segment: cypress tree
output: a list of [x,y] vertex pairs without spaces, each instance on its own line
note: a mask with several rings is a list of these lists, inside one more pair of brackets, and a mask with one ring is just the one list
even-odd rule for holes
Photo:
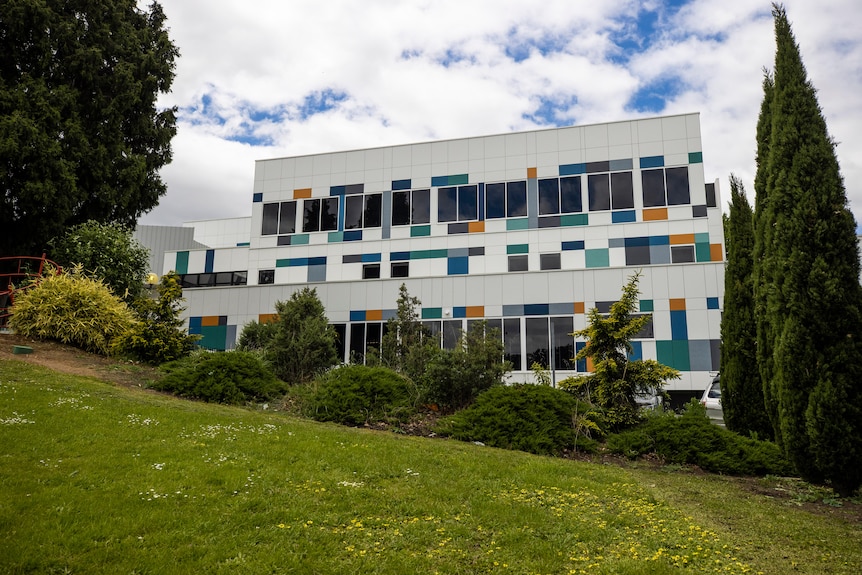
[[766,232],[763,246],[767,272],[757,279],[770,282],[765,292],[767,335],[772,337],[771,379],[766,382],[767,400],[777,399],[777,435],[787,455],[803,477],[811,482],[829,478],[838,494],[850,494],[862,483],[862,397],[857,384],[862,373],[862,348],[860,344],[860,313],[859,257],[854,218],[847,205],[846,195],[835,151],[812,85],[809,81],[783,6],[774,5],[776,51],[766,170],[766,205],[757,224]]
[[753,344],[756,338],[756,326],[754,316],[754,297],[752,272],[754,241],[753,214],[742,183],[736,176],[730,175],[731,201],[725,227],[725,234],[727,245],[727,260],[725,272],[724,310],[721,325],[721,366],[722,400],[724,419],[728,429],[747,435],[755,435],[762,439],[772,438],[772,427],[765,410],[762,385],[757,365],[756,350]]

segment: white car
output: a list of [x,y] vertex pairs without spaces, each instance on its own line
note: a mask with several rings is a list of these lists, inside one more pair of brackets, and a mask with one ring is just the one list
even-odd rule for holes
[[706,409],[707,415],[712,422],[724,427],[723,412],[721,400],[720,374],[716,374],[711,383],[704,391],[701,399],[701,403]]

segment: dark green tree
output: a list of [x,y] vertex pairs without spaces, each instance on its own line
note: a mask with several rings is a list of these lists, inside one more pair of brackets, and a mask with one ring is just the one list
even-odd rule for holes
[[61,236],[49,242],[50,249],[48,253],[51,259],[66,268],[80,263],[85,271],[102,279],[116,295],[130,303],[142,293],[149,266],[149,250],[141,245],[133,238],[131,229],[119,224],[102,224],[92,220],[72,227]]
[[729,429],[745,435],[755,434],[761,439],[772,438],[772,426],[766,413],[763,397],[763,388],[758,370],[755,345],[756,335],[752,270],[754,241],[753,214],[742,183],[736,176],[730,175],[731,199],[725,227],[725,235],[727,247],[727,261],[725,269],[724,309],[721,325],[721,369],[722,401],[724,420]]
[[280,301],[276,303],[276,332],[266,345],[264,355],[278,377],[289,384],[308,382],[322,371],[338,362],[336,341],[337,334],[326,318],[325,311],[315,289],[306,287],[293,293],[288,301]]
[[381,341],[380,359],[382,364],[406,376],[415,382],[419,382],[425,372],[427,362],[433,354],[434,350],[439,349],[439,345],[422,324],[419,315],[420,300],[410,295],[404,283],[399,288],[396,316],[387,321],[387,327]]
[[176,108],[158,110],[157,96],[170,91],[178,50],[168,36],[165,15],[159,3],[152,3],[147,11],[138,7],[136,0],[5,0],[0,3],[0,225],[0,255],[41,255],[46,240],[60,235],[65,227],[93,220],[134,225],[140,215],[154,208],[166,190],[158,170],[171,161],[171,140],[176,132]]
[[845,190],[834,148],[813,87],[807,75],[784,8],[774,4],[776,51],[766,174],[766,209],[757,225],[771,228],[772,237],[765,242],[763,254],[772,260],[766,293],[766,319],[772,342],[771,381],[767,381],[765,389],[771,389],[777,400],[777,439],[801,475],[809,481],[828,479],[839,494],[851,494],[862,482],[862,392],[858,383],[862,377],[860,310],[862,295],[859,282],[859,253],[853,216],[848,208]]

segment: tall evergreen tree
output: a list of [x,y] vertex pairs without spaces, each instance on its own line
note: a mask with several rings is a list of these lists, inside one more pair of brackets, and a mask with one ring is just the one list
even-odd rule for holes
[[137,0],[3,0],[0,4],[0,230],[0,255],[41,255],[46,240],[61,235],[65,227],[91,220],[133,226],[140,215],[156,206],[166,189],[158,170],[172,160],[170,142],[176,131],[175,109],[157,110],[156,97],[170,90],[178,51],[168,36],[164,11],[155,1],[147,10],[138,8]]
[[742,183],[736,176],[730,175],[731,199],[725,230],[725,236],[727,244],[727,262],[725,270],[724,310],[721,325],[721,369],[722,403],[725,423],[729,429],[747,435],[755,434],[762,439],[772,438],[772,426],[766,413],[763,398],[763,388],[758,370],[755,346],[756,332],[752,268],[754,243],[753,214]]
[[835,151],[812,85],[809,81],[784,8],[774,4],[776,51],[766,172],[766,208],[757,224],[773,234],[764,244],[764,256],[771,261],[767,281],[765,314],[772,340],[772,375],[766,386],[777,398],[778,437],[787,455],[806,480],[829,479],[839,494],[852,493],[862,482],[862,395],[858,383],[862,374],[860,311],[859,253],[853,216],[849,209]]

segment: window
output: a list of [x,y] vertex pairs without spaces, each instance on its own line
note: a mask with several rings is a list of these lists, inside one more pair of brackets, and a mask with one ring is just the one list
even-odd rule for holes
[[508,318],[503,320],[504,356],[505,360],[511,362],[513,371],[520,371],[522,367],[520,318]]
[[647,170],[641,172],[642,178],[644,207],[651,207],[671,205],[682,205],[690,203],[688,168],[684,167],[666,168]]
[[425,224],[430,223],[430,190],[426,189],[420,190],[392,192],[392,225],[398,225]]
[[671,259],[672,263],[683,263],[694,262],[695,260],[694,246],[689,245],[687,246],[671,246]]
[[513,255],[508,257],[508,271],[513,272],[528,271],[528,255]]
[[380,279],[380,264],[367,264],[363,266],[363,279]]
[[328,197],[320,199],[305,199],[303,205],[303,232],[328,231],[337,230],[339,203],[339,197]]
[[272,203],[264,204],[263,209],[262,235],[287,234],[291,234],[295,233],[296,221],[296,201],[288,201],[290,202]]
[[550,364],[548,318],[526,318],[526,367],[531,368],[534,363],[540,364],[543,368],[548,369]]
[[274,275],[275,271],[272,269],[268,270],[259,270],[258,284],[264,285],[265,284],[274,284]]
[[235,271],[231,272],[205,273],[180,274],[179,279],[182,288],[194,288],[205,287],[247,285],[247,271]]
[[391,278],[404,278],[409,277],[409,262],[396,262],[391,264]]
[[376,227],[381,227],[381,216],[382,194],[370,194],[366,195],[353,195],[345,197],[345,210],[344,229],[356,229]]
[[573,331],[574,333],[573,319],[570,315],[566,317],[550,317],[551,329],[551,347],[553,354],[554,367],[557,369],[568,370],[575,370],[575,363],[574,359],[575,355]]
[[551,253],[547,254],[540,254],[540,270],[557,270],[561,269],[561,258],[559,253]]
[[509,217],[522,217],[527,216],[526,181],[516,181],[512,182],[487,184],[485,188],[486,206],[486,218],[491,219]]
[[629,209],[634,208],[632,176],[631,171],[606,174],[592,174],[588,176],[588,185],[589,207],[590,211]]
[[467,221],[473,221],[478,219],[478,188],[475,184],[465,186],[438,188],[438,222]]
[[567,213],[577,213],[583,211],[581,191],[580,176],[543,179],[538,181],[539,215],[553,215]]

